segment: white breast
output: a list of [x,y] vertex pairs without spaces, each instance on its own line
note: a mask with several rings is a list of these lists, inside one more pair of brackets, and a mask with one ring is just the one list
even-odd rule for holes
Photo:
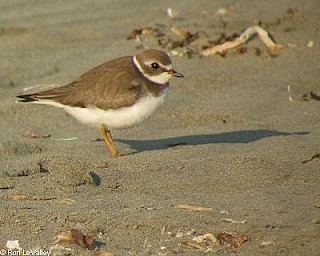
[[167,87],[159,97],[155,97],[151,94],[145,97],[144,97],[132,106],[119,109],[104,110],[94,107],[89,107],[85,108],[65,106],[64,105],[60,106],[68,113],[73,116],[81,122],[97,126],[104,124],[108,127],[117,129],[128,128],[133,126],[139,124],[144,121],[153,114],[161,105],[164,101],[164,99],[169,89]]

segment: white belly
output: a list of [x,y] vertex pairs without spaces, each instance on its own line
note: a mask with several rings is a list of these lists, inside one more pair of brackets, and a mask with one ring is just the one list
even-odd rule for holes
[[92,107],[83,108],[77,107],[61,106],[64,110],[77,119],[81,122],[97,126],[104,124],[109,128],[113,128],[117,129],[128,128],[133,126],[139,124],[144,121],[153,114],[161,106],[168,91],[166,88],[165,90],[159,97],[155,97],[150,94],[150,95],[141,99],[137,103],[130,107],[125,107],[120,109],[116,109],[104,110],[98,108]]

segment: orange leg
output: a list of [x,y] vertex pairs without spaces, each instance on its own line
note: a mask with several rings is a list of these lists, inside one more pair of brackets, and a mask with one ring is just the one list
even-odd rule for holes
[[104,140],[108,146],[111,153],[113,157],[117,157],[121,156],[120,152],[117,149],[113,141],[112,136],[110,130],[109,131],[105,125],[102,125],[100,129],[100,132],[104,139]]

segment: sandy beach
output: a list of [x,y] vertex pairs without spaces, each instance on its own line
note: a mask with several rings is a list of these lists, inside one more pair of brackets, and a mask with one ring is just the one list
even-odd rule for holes
[[[134,255],[289,255],[320,255],[320,79],[319,71],[320,41],[320,4],[318,0],[298,1],[219,1],[206,0],[198,1],[110,1],[70,1],[2,0],[0,4],[0,129],[0,254],[5,255],[7,241],[18,240],[22,250],[35,252],[43,250],[39,255],[113,255],[117,256]],[[115,142],[125,157],[112,158],[96,127],[83,125],[61,110],[47,106],[16,103],[16,96],[26,91],[35,91],[52,86],[64,85],[101,63],[122,56],[133,55],[147,48],[158,48],[171,54],[175,68],[186,77],[172,80],[170,93],[161,109],[145,123],[131,129],[114,131]],[[281,51],[271,52],[257,36],[241,46],[221,54],[202,56],[200,51],[217,43],[234,39],[246,29],[256,25],[266,30],[274,41],[284,46]],[[185,32],[189,33],[186,41],[178,37]],[[128,39],[132,33],[139,33],[138,38]],[[67,243],[63,236],[69,237],[72,241]],[[71,235],[78,232],[78,238]]]

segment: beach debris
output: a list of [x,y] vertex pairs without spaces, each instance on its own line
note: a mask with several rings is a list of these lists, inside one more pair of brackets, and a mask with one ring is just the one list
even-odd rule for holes
[[22,249],[19,244],[19,240],[8,240],[6,243],[6,245],[0,245],[0,255],[20,255]]
[[71,205],[75,203],[76,201],[72,199],[68,198],[58,198],[54,201],[59,204]]
[[206,212],[213,212],[213,208],[205,207],[198,206],[192,205],[178,205],[177,208],[185,210],[193,211]]
[[68,204],[66,205],[74,204],[75,202],[74,200],[67,198],[49,197],[37,196],[19,195],[10,195],[12,196],[7,196],[6,199],[13,201],[53,201],[59,204]]
[[261,247],[269,246],[275,244],[275,241],[271,240],[266,240],[268,241],[262,241],[260,244]]
[[228,9],[224,7],[223,8],[219,8],[216,12],[217,15],[220,16],[224,16],[228,14]]
[[56,244],[61,243],[72,243],[76,244],[81,247],[86,249],[93,250],[95,246],[95,240],[93,236],[91,235],[84,235],[82,231],[78,229],[71,229],[71,230],[64,232],[63,232],[57,236],[57,238],[55,242]]
[[[233,250],[238,248],[245,242],[249,239],[247,235],[235,235],[231,233],[226,231],[222,231],[218,233],[211,233],[211,232],[199,234],[196,230],[193,229],[187,232],[182,232],[180,231],[176,233],[174,232],[166,232],[171,237],[179,240],[179,244],[181,244],[189,249],[197,250],[205,252],[211,252],[215,250],[218,252],[220,250],[231,249]],[[179,233],[183,234],[178,236]]]
[[203,251],[206,249],[204,246],[197,244],[189,242],[182,243],[184,244],[184,245],[191,249],[195,249]]
[[167,7],[167,16],[172,19],[177,19],[178,17],[178,12],[175,10],[169,7],[168,9]]
[[186,31],[180,28],[176,27],[171,27],[171,31],[179,37],[186,40],[191,37],[192,37],[192,33],[188,31]]
[[136,28],[132,30],[126,39],[129,40],[133,40],[136,42],[137,46],[137,48],[144,48],[143,42],[142,41],[142,37],[144,36],[155,35],[155,37],[159,37],[161,34],[157,28],[147,27],[143,28]]
[[[200,20],[196,20],[195,16],[190,17],[178,18],[177,12],[171,8],[167,8],[167,17],[172,20],[163,24],[156,23],[152,25],[134,28],[127,37],[128,40],[133,39],[137,43],[136,47],[146,49],[156,47],[161,47],[168,51],[171,56],[186,56],[189,58],[196,56],[205,56],[218,55],[225,57],[229,49],[236,48],[238,54],[253,53],[257,56],[267,57],[276,57],[285,46],[275,42],[273,38],[266,29],[277,26],[279,20],[265,23],[261,21],[248,27],[244,27],[241,33],[237,31],[233,32],[227,32],[229,21],[225,17],[234,12],[237,8],[235,5],[228,7],[223,7],[217,10],[215,16],[220,22],[222,26],[222,31],[218,33],[218,38],[213,38],[216,32],[212,32],[205,31],[206,28],[211,30],[207,23],[202,26],[199,24]],[[268,47],[267,55],[259,48],[254,46],[250,48],[244,45],[256,36]],[[284,20],[288,18],[288,14],[292,16],[299,12],[298,10],[290,9],[285,14]],[[196,16],[202,15],[206,19],[210,17],[207,10]],[[313,47],[314,43],[311,39],[308,42],[309,47]],[[144,37],[152,35],[151,40],[144,40]],[[176,40],[172,35],[177,36]],[[198,29],[202,27],[204,29]]]
[[200,38],[205,38],[209,36],[203,31],[198,31],[194,33],[190,32],[178,27],[173,26],[172,28],[171,26],[171,32],[173,32],[176,36],[180,38],[182,40],[175,41],[169,38],[167,43],[162,43],[167,46],[171,49],[176,49],[174,48],[180,47],[189,46],[191,43]]
[[168,231],[167,234],[172,237],[179,238],[190,236],[193,236],[196,232],[196,230],[192,229],[191,230],[185,231],[178,230],[177,232]]
[[99,175],[92,171],[91,171],[85,175],[84,178],[84,184],[90,184],[95,186],[99,186],[101,182],[101,179]]
[[232,218],[223,218],[225,219],[221,219],[221,221],[229,223],[238,224],[244,224],[248,222],[245,220],[239,220],[241,221],[230,219]]
[[72,137],[68,138],[53,138],[53,140],[58,141],[69,141],[76,140],[79,138],[77,137]]
[[320,99],[320,94],[312,91],[311,92],[307,94],[303,94],[300,98],[300,100],[305,101],[309,101],[310,99],[319,101]]
[[222,210],[218,213],[221,215],[229,215],[229,212],[226,210]]
[[314,155],[310,158],[302,161],[300,162],[304,164],[305,163],[307,163],[317,158],[320,158],[320,153],[318,153]]
[[23,136],[30,138],[48,138],[52,136],[49,134],[40,134],[36,132],[31,131],[27,131],[25,132],[24,132]]
[[184,236],[185,234],[182,232],[177,232],[175,236],[176,238],[180,238]]
[[217,242],[217,238],[211,233],[205,233],[207,234],[196,236],[192,239],[192,240],[198,243],[209,242],[213,243]]
[[203,31],[198,31],[194,33],[185,30],[177,27],[171,27],[171,31],[180,38],[184,40],[185,41],[184,45],[188,45],[199,38],[204,37],[202,38],[207,37],[209,36]]
[[28,200],[37,201],[52,200],[56,200],[58,198],[54,197],[50,197],[36,196],[19,195],[10,195],[12,196],[7,196],[7,199],[14,201],[24,201]]
[[307,47],[311,48],[314,47],[315,43],[313,42],[315,41],[309,40],[307,44]]
[[153,34],[156,30],[155,29],[150,27],[145,27],[147,28],[137,28],[133,29],[127,38],[127,40],[134,39],[135,39],[139,36],[145,36]]
[[[320,101],[320,93],[315,92],[313,91],[308,92],[310,93],[305,93],[298,97],[300,98],[297,98],[301,101],[308,101],[313,100]],[[290,102],[293,102],[293,99],[291,93],[291,86],[289,85],[288,84],[287,88]]]
[[225,245],[234,249],[238,248],[245,242],[249,240],[248,236],[244,235],[236,236],[226,231],[223,231],[218,234],[218,239],[221,245]]
[[20,250],[22,249],[19,244],[19,240],[8,240],[6,243],[5,247],[8,249],[14,250],[17,249],[15,250]]
[[291,86],[289,85],[288,84],[287,88],[289,96],[289,101],[292,102],[293,102],[293,100],[291,94]]
[[259,37],[262,41],[267,47],[269,49],[272,51],[278,51],[283,49],[285,45],[277,44],[270,38],[270,37],[267,31],[262,28],[259,26],[253,26],[248,28],[242,33],[242,34],[233,41],[228,41],[224,43],[219,45],[215,45],[204,50],[201,54],[205,56],[213,55],[219,53],[224,53],[226,50],[237,47],[245,43],[255,36],[258,35]]
[[16,187],[14,185],[10,184],[0,184],[0,190],[6,190],[13,189]]
[[192,238],[192,242],[188,241],[189,242],[183,242],[182,244],[186,246],[187,248],[192,249],[198,250],[202,251],[207,252],[213,251],[213,246],[218,245],[217,241],[218,241],[216,237],[211,233],[206,233],[206,234],[195,236]]
[[[197,31],[193,33],[177,26],[171,26],[169,31],[167,26],[161,26],[158,24],[154,27],[136,28],[132,30],[127,39],[128,40],[134,39],[137,43],[138,47],[149,48],[143,45],[142,37],[152,35],[156,38],[158,44],[164,48],[168,49],[173,56],[181,56],[186,55],[190,57],[195,53],[204,56],[209,56],[217,54],[224,57],[229,49],[240,47],[236,50],[240,54],[248,53],[248,47],[242,46],[255,36],[258,36],[270,51],[269,54],[271,57],[275,57],[274,53],[277,53],[285,47],[284,45],[275,43],[271,38],[268,32],[259,26],[253,26],[246,29],[242,34],[234,33],[227,35],[223,33],[215,40],[209,39],[209,35],[204,31]],[[254,47],[254,52],[256,56],[262,56],[262,51],[260,48]],[[208,38],[209,42],[209,45],[204,44],[203,40],[199,43],[193,44],[196,40],[201,39]],[[170,37],[170,31],[180,39],[175,40]],[[180,51],[177,50],[179,47]]]
[[104,163],[98,165],[97,168],[101,169],[105,169],[109,168],[109,163],[108,162],[104,162]]

